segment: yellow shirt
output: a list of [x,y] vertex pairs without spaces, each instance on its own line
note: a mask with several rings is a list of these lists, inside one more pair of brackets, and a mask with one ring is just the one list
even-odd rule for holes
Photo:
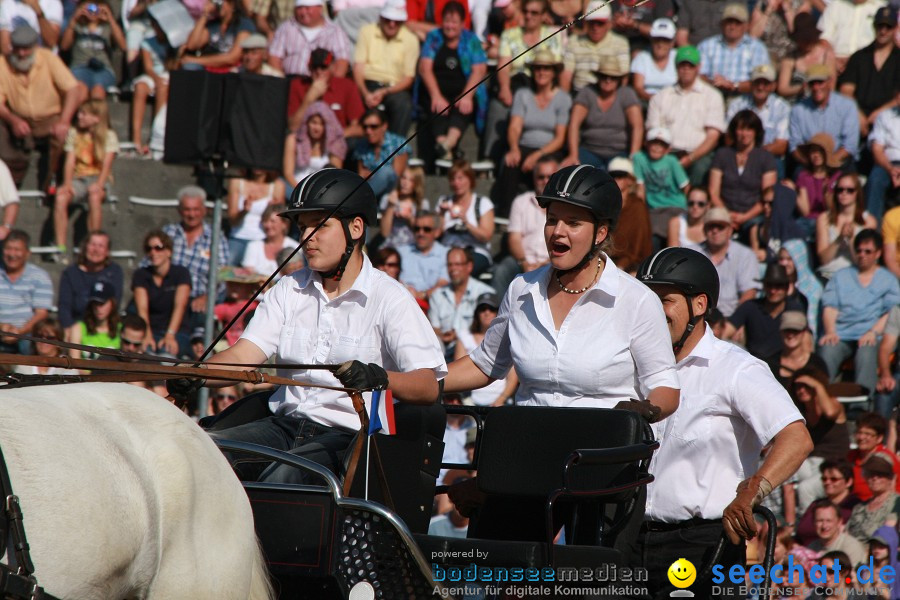
[[62,110],[64,94],[77,85],[77,81],[61,59],[46,48],[35,48],[35,62],[28,73],[20,73],[11,68],[6,59],[0,60],[0,103],[7,103],[12,111],[25,119],[41,119],[60,114]]
[[389,85],[393,85],[405,77],[415,77],[419,52],[419,42],[415,35],[404,26],[400,28],[397,35],[391,39],[386,38],[376,22],[364,26],[360,29],[354,55],[354,63],[364,65],[364,79]]

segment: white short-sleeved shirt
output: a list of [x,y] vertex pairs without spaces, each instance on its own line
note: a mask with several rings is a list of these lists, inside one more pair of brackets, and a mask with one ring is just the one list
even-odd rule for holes
[[633,60],[631,66],[631,72],[640,74],[644,76],[644,87],[646,92],[652,96],[666,87],[675,85],[678,82],[675,61],[676,50],[672,49],[669,54],[668,62],[662,70],[657,66],[650,52],[646,51],[642,51],[637,54]]
[[610,258],[604,256],[606,263],[602,275],[592,288],[583,293],[557,332],[548,303],[548,285],[556,285],[550,264],[519,276],[511,283],[502,302],[498,316],[492,323],[479,347],[469,356],[484,374],[496,379],[505,377],[513,365],[521,381],[516,396],[517,404],[528,405],[612,408],[618,401],[645,398],[650,390],[659,387],[679,388],[671,343],[661,303],[655,293],[632,277],[618,269]]
[[544,236],[544,226],[546,219],[546,210],[538,204],[534,191],[529,191],[515,197],[512,203],[509,216],[508,233],[521,233],[524,257],[527,262],[534,263],[542,263],[547,261],[549,257]]
[[[351,288],[333,300],[329,300],[322,286],[320,275],[306,268],[284,277],[266,294],[241,337],[255,344],[269,357],[274,355],[279,362],[335,364],[350,360],[379,364],[388,371],[407,372],[423,368],[432,369],[439,380],[446,375],[447,369],[439,342],[426,318],[407,289],[400,283],[372,267],[365,256],[362,270]],[[296,414],[326,425],[354,430],[359,428],[359,420],[346,393],[331,390],[294,386],[281,386],[270,399],[270,408],[276,414]],[[340,382],[327,370],[279,371],[279,375],[314,384],[341,386]]]
[[760,450],[790,423],[804,420],[785,389],[777,382],[767,365],[736,345],[717,339],[709,327],[689,356],[678,362],[677,371],[681,390],[679,407],[673,415],[652,426],[661,445],[651,461],[650,471],[656,478],[648,487],[645,515],[648,520],[674,523],[694,518],[719,519],[734,497],[737,485],[758,470]]
[[7,206],[7,205],[20,202],[19,194],[9,169],[5,162],[0,159],[0,208]]
[[[0,30],[7,31],[13,31],[18,25],[27,24],[36,31],[41,32],[36,12],[24,2],[20,0],[0,0]],[[63,6],[61,0],[39,0],[38,4],[48,21],[60,27],[63,20]]]

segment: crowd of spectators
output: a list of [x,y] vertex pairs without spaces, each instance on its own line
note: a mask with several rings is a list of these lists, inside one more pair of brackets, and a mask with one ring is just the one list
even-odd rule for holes
[[[837,549],[856,560],[881,546],[896,546],[896,498],[895,411],[900,401],[900,370],[894,361],[900,332],[900,39],[896,0],[655,1],[638,3],[568,0],[332,0],[183,0],[194,24],[182,46],[171,45],[154,0],[132,0],[115,7],[102,1],[0,0],[0,196],[3,267],[0,277],[0,350],[53,355],[55,349],[1,334],[33,334],[138,352],[195,357],[212,277],[223,321],[237,313],[241,285],[268,274],[298,242],[279,213],[301,178],[328,166],[346,167],[367,176],[380,201],[381,224],[368,233],[372,262],[404,283],[428,315],[449,361],[477,343],[512,278],[547,264],[543,213],[534,196],[561,165],[586,164],[608,170],[623,194],[623,211],[609,256],[618,266],[631,271],[655,250],[670,245],[696,247],[715,263],[721,282],[718,332],[767,362],[802,410],[817,448],[791,484],[782,489],[785,552],[825,560]],[[164,130],[170,71],[174,69],[238,72],[289,79],[287,126],[281,172],[250,169],[227,186],[227,237],[213,249],[204,188],[189,186],[178,191],[178,220],[143,234],[144,259],[129,280],[110,258],[111,242],[101,220],[121,142],[110,122],[106,96],[112,90],[132,95],[129,139],[138,155],[162,156],[160,136],[145,137],[144,117],[151,101],[155,133]],[[50,218],[59,261],[71,260],[69,216],[73,203],[87,206],[89,234],[57,283],[28,258],[33,233],[17,228],[18,192],[34,152],[39,153],[37,186],[52,198]],[[516,385],[514,376],[476,398],[479,404],[505,403]],[[837,398],[848,394],[868,398],[874,411],[854,420]],[[447,178],[436,197],[426,199],[425,178],[443,169]],[[489,193],[481,193],[474,162],[487,163],[494,180]],[[586,18],[529,53],[524,51],[579,14]],[[231,269],[229,286],[209,270],[211,253]],[[210,406],[217,410],[238,398],[242,390],[223,390]],[[493,79],[460,100],[462,92],[508,61]],[[856,386],[852,394],[833,387],[841,380]],[[418,133],[415,148],[403,144],[414,127]]]

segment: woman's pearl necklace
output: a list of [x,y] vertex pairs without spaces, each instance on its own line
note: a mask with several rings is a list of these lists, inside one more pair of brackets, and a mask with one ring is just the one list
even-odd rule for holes
[[560,278],[559,271],[556,271],[555,278],[558,285],[561,290],[566,293],[576,295],[583,293],[592,287],[596,282],[599,276],[602,263],[602,258],[598,258],[597,271],[592,281],[584,287],[578,290],[572,290],[568,288],[561,282]]

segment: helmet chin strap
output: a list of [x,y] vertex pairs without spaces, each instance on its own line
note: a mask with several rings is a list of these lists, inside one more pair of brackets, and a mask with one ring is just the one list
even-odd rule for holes
[[685,296],[688,305],[689,319],[681,338],[677,342],[673,344],[673,350],[676,355],[680,352],[688,338],[694,330],[698,322],[700,322],[704,315],[694,315],[692,304],[692,297]]
[[344,234],[346,243],[345,250],[340,260],[335,268],[320,274],[323,279],[331,279],[335,281],[340,281],[343,275],[350,258],[356,245],[357,241],[353,240],[349,228],[349,223],[351,218],[344,217],[340,219]]

